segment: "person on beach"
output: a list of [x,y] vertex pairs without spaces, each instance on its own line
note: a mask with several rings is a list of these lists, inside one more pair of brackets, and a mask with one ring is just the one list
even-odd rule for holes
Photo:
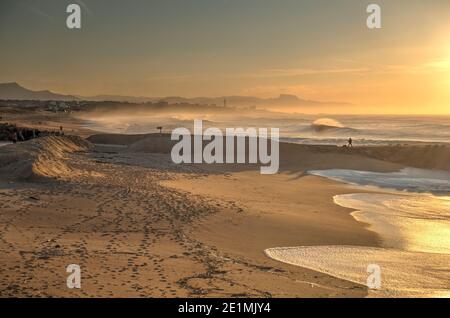
[[17,133],[16,131],[13,131],[10,136],[10,138],[13,143],[13,144],[17,143],[17,138],[18,140]]
[[353,141],[351,137],[348,139],[348,147],[353,147]]
[[21,129],[18,129],[18,134],[17,132],[18,137],[21,141],[25,141],[25,139]]

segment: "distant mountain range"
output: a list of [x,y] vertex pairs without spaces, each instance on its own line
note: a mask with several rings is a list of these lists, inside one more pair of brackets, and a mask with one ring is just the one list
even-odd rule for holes
[[101,101],[129,102],[134,103],[157,102],[164,101],[170,104],[189,104],[210,105],[234,107],[250,107],[271,109],[284,108],[308,107],[321,106],[342,106],[350,104],[335,102],[326,102],[302,99],[294,95],[283,94],[275,98],[262,98],[247,96],[200,97],[188,98],[175,96],[169,97],[143,97],[110,95],[100,95],[87,97],[85,96],[78,96],[57,94],[48,90],[38,91],[33,91],[23,87],[16,83],[0,83],[0,99],[7,100],[52,100],[61,101],[78,100]]
[[54,93],[48,90],[36,91],[30,90],[21,86],[17,83],[0,83],[0,99],[7,100],[59,100],[63,101],[74,100],[78,100],[79,98],[69,95],[63,95]]
[[[339,106],[350,105],[346,103],[336,102],[326,102],[302,99],[294,95],[282,94],[278,97],[274,98],[262,98],[247,96],[233,96],[211,97],[200,97],[188,98],[176,96],[162,97],[153,97],[155,98],[145,97],[122,96],[116,95],[102,95],[87,97],[87,99],[97,101],[105,101],[130,102],[139,103],[164,101],[170,104],[187,104],[212,105],[234,107],[249,107],[273,109],[281,107],[295,108],[296,107],[331,106]],[[81,99],[86,99],[86,97],[78,96]]]

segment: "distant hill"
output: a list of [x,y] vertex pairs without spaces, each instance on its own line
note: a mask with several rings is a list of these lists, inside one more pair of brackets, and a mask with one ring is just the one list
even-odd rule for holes
[[96,101],[105,101],[118,102],[139,103],[144,103],[149,102],[160,101],[161,99],[162,98],[142,97],[133,96],[111,95],[105,95],[85,96],[77,95],[76,97],[83,100]]
[[59,100],[63,101],[74,100],[78,100],[78,98],[74,96],[68,95],[63,95],[54,93],[48,90],[36,91],[30,90],[21,86],[17,83],[13,82],[14,83],[0,83],[0,99],[5,100]]
[[337,106],[350,105],[346,103],[334,102],[326,102],[302,99],[294,95],[281,94],[279,97],[273,98],[262,98],[247,96],[233,96],[211,97],[200,97],[188,98],[176,96],[164,97],[157,97],[153,98],[149,97],[140,97],[111,95],[102,95],[87,97],[83,97],[86,99],[96,101],[111,101],[136,103],[165,101],[170,104],[187,104],[210,105],[223,106],[226,100],[226,105],[230,107],[250,107],[271,109],[275,109],[283,107],[292,108],[300,107],[329,106]]
[[188,98],[176,96],[162,97],[148,97],[130,96],[110,95],[84,96],[77,96],[57,94],[47,90],[39,91],[33,91],[23,87],[16,83],[0,83],[0,99],[23,100],[59,100],[63,101],[74,100],[103,101],[139,103],[166,101],[169,104],[186,104],[223,106],[234,107],[240,108],[247,107],[253,107],[259,109],[275,110],[288,108],[294,111],[309,108],[324,106],[345,106],[350,104],[337,102],[328,102],[302,99],[294,95],[282,94],[275,98],[261,98],[249,96],[233,96],[211,97],[200,97]]

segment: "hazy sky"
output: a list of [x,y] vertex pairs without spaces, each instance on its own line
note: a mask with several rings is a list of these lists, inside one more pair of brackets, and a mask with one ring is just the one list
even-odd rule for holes
[[[0,0],[0,82],[15,81],[32,89],[48,89],[61,93],[87,95],[104,94],[151,96],[183,95],[190,96],[252,95],[266,97],[291,92],[303,98],[329,101],[342,101],[352,103],[359,112],[414,113],[450,113],[450,0],[192,0],[68,0]],[[78,2],[82,8],[82,30],[69,30],[66,26],[66,5]],[[366,26],[366,6],[371,3],[378,3],[382,9],[382,30],[369,30]]]

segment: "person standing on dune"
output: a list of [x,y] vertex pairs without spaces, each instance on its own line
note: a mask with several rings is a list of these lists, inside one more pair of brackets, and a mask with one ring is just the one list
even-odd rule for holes
[[18,139],[20,139],[20,141],[25,141],[25,139],[21,129],[18,129],[17,132]]
[[351,137],[348,139],[348,147],[353,147],[353,141]]
[[10,136],[10,138],[13,143],[13,144],[17,143],[18,140],[17,133],[16,131],[13,131]]

